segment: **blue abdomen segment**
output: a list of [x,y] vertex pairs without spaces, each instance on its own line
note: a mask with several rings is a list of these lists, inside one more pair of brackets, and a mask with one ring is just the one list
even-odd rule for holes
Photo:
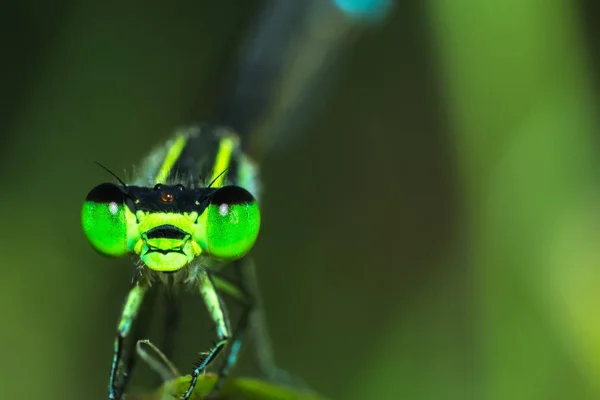
[[375,22],[382,20],[387,15],[391,8],[392,4],[392,0],[334,0],[335,5],[348,16],[352,18],[365,20]]

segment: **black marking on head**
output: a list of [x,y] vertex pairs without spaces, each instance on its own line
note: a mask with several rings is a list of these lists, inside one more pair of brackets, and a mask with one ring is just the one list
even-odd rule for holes
[[151,248],[144,254],[155,253],[159,253],[165,255],[172,253],[175,253],[185,255],[185,253],[183,250],[179,249],[166,249],[168,250],[155,248]]
[[127,195],[124,188],[112,183],[104,183],[99,185],[98,185],[91,190],[86,197],[86,201],[97,203],[109,203],[114,202],[118,204],[123,204]]
[[164,190],[165,191],[162,191],[160,198],[163,203],[171,203],[175,201],[175,196],[172,192]]
[[150,229],[146,234],[146,239],[157,239],[162,238],[183,240],[188,234],[184,231],[172,225],[163,225]]
[[129,186],[117,175],[109,169],[100,163],[96,161],[94,162],[105,170],[115,178],[118,180],[122,187],[121,188],[125,195],[124,201],[128,208],[133,212],[135,212],[135,205],[137,200],[130,190],[130,186]]
[[238,186],[232,185],[228,186],[225,186],[219,189],[211,196],[210,200],[211,204],[225,204],[232,205],[245,204],[250,203],[255,201],[254,197],[246,190]]
[[[128,188],[137,201],[134,212],[138,210],[146,212],[165,212],[180,213],[198,211],[200,214],[208,204],[208,200],[217,189],[200,188],[198,189],[186,189],[178,185],[173,186],[169,185],[161,185],[156,188],[151,188],[139,186],[129,186]],[[173,200],[169,202],[164,201],[165,196],[164,193],[168,193],[173,195]],[[197,206],[196,202],[201,204]]]

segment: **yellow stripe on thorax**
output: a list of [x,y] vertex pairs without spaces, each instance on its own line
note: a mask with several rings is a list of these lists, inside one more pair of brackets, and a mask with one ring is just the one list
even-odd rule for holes
[[183,150],[187,141],[188,137],[187,135],[179,135],[175,140],[168,150],[162,165],[159,170],[157,174],[155,184],[165,184],[168,176],[171,170],[177,161]]
[[217,188],[223,186],[225,176],[224,172],[229,166],[232,154],[238,142],[237,136],[228,135],[221,138],[213,169],[213,173],[211,181],[212,183],[211,187]]

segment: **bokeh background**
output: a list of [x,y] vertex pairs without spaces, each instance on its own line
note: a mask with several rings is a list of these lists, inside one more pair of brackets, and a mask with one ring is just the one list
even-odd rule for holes
[[[374,399],[600,399],[600,216],[598,124],[598,7],[589,2],[570,0],[426,1],[398,3],[382,24],[363,30],[340,65],[326,102],[292,145],[267,154],[262,163],[265,187],[263,232],[254,251],[278,362],[331,399]],[[0,279],[0,391],[6,399],[102,399],[105,395],[115,326],[132,274],[131,261],[103,259],[90,248],[79,227],[80,206],[88,190],[109,177],[92,162],[98,160],[117,172],[128,171],[178,126],[211,119],[236,51],[261,2],[187,1],[168,6],[66,0],[55,2],[7,2],[2,5],[2,108],[0,150],[2,275]],[[176,361],[183,372],[214,337],[212,327],[200,298],[186,299]],[[252,351],[246,350],[237,374],[252,374]]]

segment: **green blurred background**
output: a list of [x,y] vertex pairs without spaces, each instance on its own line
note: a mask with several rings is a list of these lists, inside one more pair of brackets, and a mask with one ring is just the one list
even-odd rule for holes
[[[365,30],[347,54],[326,107],[304,130],[300,140],[264,159],[264,226],[254,252],[278,362],[331,399],[600,399],[600,235],[597,72],[599,67],[597,5],[572,0],[428,1],[399,3],[382,25]],[[115,326],[132,274],[131,261],[103,259],[89,247],[78,224],[82,198],[95,185],[108,179],[106,173],[92,163],[96,160],[125,175],[155,145],[167,138],[175,127],[202,120],[210,122],[239,44],[261,3],[224,0],[217,2],[187,1],[168,6],[65,0],[57,2],[10,2],[3,5],[1,153],[3,274],[0,283],[0,389],[3,398],[44,399],[104,399]],[[199,297],[186,299],[176,362],[184,372],[213,338],[212,326]],[[252,373],[252,352],[247,349],[237,373]]]

